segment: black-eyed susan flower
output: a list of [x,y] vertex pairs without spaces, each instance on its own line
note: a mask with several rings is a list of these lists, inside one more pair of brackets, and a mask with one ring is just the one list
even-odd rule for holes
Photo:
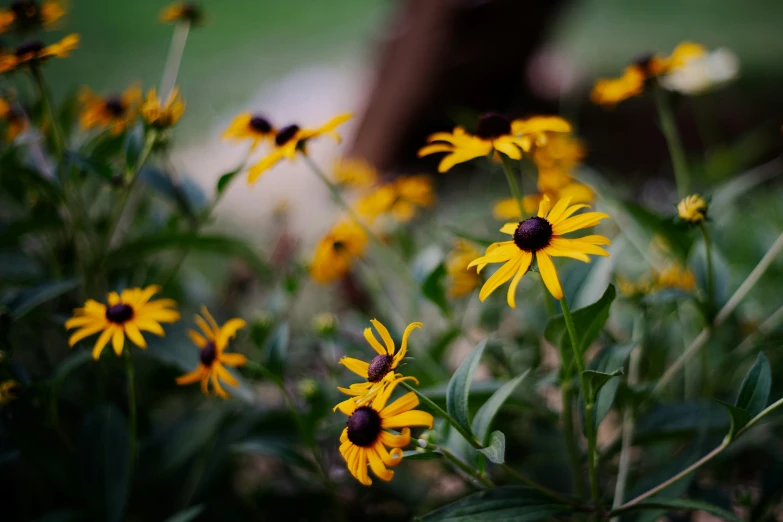
[[251,141],[251,151],[256,149],[264,141],[273,142],[276,135],[276,130],[267,118],[263,115],[246,112],[237,116],[223,134],[222,139],[236,142],[247,141]]
[[199,4],[192,2],[177,2],[165,7],[160,13],[159,17],[160,23],[188,23],[192,25],[199,25],[203,23],[204,17],[204,12],[202,8]]
[[228,398],[228,394],[221,385],[221,381],[236,388],[239,384],[235,377],[226,370],[225,366],[238,367],[245,365],[247,361],[245,355],[234,353],[225,353],[225,349],[238,330],[246,326],[245,320],[237,318],[231,319],[220,327],[205,306],[201,310],[203,316],[195,315],[195,321],[201,330],[201,334],[194,330],[188,330],[188,334],[191,339],[200,349],[200,363],[194,371],[175,379],[178,385],[186,385],[200,382],[203,393],[208,396],[210,380],[216,394],[223,398]]
[[369,238],[362,227],[353,221],[348,220],[337,223],[317,245],[309,270],[312,278],[317,282],[325,284],[340,278],[347,274],[355,260],[363,255]]
[[342,138],[335,130],[338,126],[349,120],[353,116],[349,114],[342,114],[335,117],[320,127],[312,129],[302,128],[295,124],[289,125],[279,129],[275,135],[272,151],[249,169],[248,182],[252,184],[265,172],[283,159],[294,160],[297,153],[307,154],[306,147],[308,142],[317,137],[324,135],[330,136],[340,144]]
[[481,281],[481,277],[475,270],[467,268],[467,265],[474,259],[480,256],[480,253],[472,242],[460,239],[455,242],[454,247],[449,253],[446,260],[446,270],[448,278],[448,295],[453,298],[457,298],[462,297],[471,293],[478,287]]
[[73,317],[66,321],[65,326],[66,330],[77,329],[70,337],[68,343],[72,347],[82,339],[101,332],[92,351],[93,358],[97,360],[106,344],[111,340],[113,349],[118,356],[122,354],[126,337],[140,348],[146,348],[147,344],[141,332],[146,331],[161,336],[165,335],[160,323],[173,323],[181,317],[175,309],[177,303],[171,299],[150,300],[153,296],[161,291],[161,286],[152,285],[145,288],[135,288],[125,289],[121,293],[113,292],[109,293],[107,298],[108,306],[91,299],[86,302],[84,307],[75,309]]
[[103,97],[96,94],[88,87],[83,87],[79,94],[79,100],[82,106],[80,116],[80,125],[83,130],[87,130],[95,128],[102,129],[108,129],[112,135],[119,135],[135,122],[138,115],[138,108],[142,95],[141,88],[137,85],[132,85],[122,93]]
[[467,267],[478,266],[479,273],[488,263],[505,263],[485,282],[478,296],[482,302],[501,285],[511,280],[507,295],[508,304],[515,309],[515,296],[518,283],[528,270],[535,256],[539,271],[548,290],[558,300],[564,298],[559,278],[551,257],[567,257],[586,262],[590,261],[588,254],[604,256],[610,255],[600,245],[609,245],[610,241],[605,237],[598,235],[591,235],[580,238],[566,238],[562,235],[597,225],[601,219],[608,218],[607,214],[596,212],[589,212],[573,216],[575,212],[589,206],[584,204],[570,205],[570,198],[561,199],[551,208],[549,198],[545,196],[541,201],[537,215],[520,222],[506,223],[499,231],[513,236],[511,241],[494,243],[487,248],[485,255],[472,261]]
[[352,402],[359,406],[370,401],[379,394],[381,390],[401,375],[394,373],[407,354],[408,339],[412,331],[423,326],[421,322],[410,323],[403,334],[400,350],[396,350],[394,341],[385,326],[377,318],[370,321],[383,340],[383,344],[379,343],[371,328],[365,328],[364,337],[377,354],[369,363],[352,357],[342,357],[339,362],[351,371],[365,379],[365,382],[353,384],[348,388],[338,387],[338,390],[350,396],[346,401],[337,405],[335,409],[349,408],[343,403]]
[[28,41],[21,44],[11,53],[7,53],[0,54],[0,73],[11,71],[25,65],[38,65],[53,57],[63,58],[69,56],[71,51],[77,48],[81,37],[77,34],[70,34],[58,42],[47,46],[43,42],[36,40]]
[[175,125],[184,113],[186,106],[179,93],[179,89],[175,88],[170,92],[165,101],[159,99],[155,88],[151,88],[148,92],[147,96],[141,108],[142,117],[146,124],[151,127],[158,130],[163,130]]
[[378,186],[369,193],[358,200],[356,206],[356,210],[359,215],[367,218],[371,221],[380,216],[387,214],[400,223],[410,222],[416,215],[419,208],[431,207],[435,202],[432,180],[429,176],[422,175],[400,177],[391,182]]
[[697,194],[692,194],[682,199],[677,205],[678,217],[683,221],[689,224],[696,225],[701,223],[707,219],[708,204],[707,201]]
[[471,134],[461,127],[455,127],[451,133],[441,132],[430,135],[427,140],[428,144],[419,150],[418,156],[422,157],[437,153],[447,153],[439,163],[438,171],[442,173],[451,169],[454,165],[497,152],[505,155],[512,159],[521,159],[522,153],[530,151],[534,144],[546,141],[546,132],[571,132],[571,125],[561,117],[539,116],[521,120],[512,120],[500,114],[488,113],[481,116],[478,121],[475,134]]
[[0,34],[11,31],[23,34],[49,28],[56,22],[66,14],[62,2],[51,0],[45,1],[41,3],[31,0],[14,0],[7,9],[0,9]]
[[17,398],[16,392],[19,387],[19,383],[14,380],[7,380],[0,383],[0,405],[5,405],[9,403]]
[[352,188],[359,189],[365,189],[375,186],[379,181],[379,175],[375,168],[365,160],[353,158],[344,158],[336,162],[333,171],[333,179],[335,183]]
[[[375,476],[384,481],[389,481],[393,478],[394,472],[386,468],[398,465],[402,460],[402,448],[410,444],[410,427],[418,426],[432,428],[434,417],[429,413],[414,409],[420,402],[415,392],[409,392],[387,406],[388,400],[398,383],[406,378],[394,380],[379,393],[370,404],[358,406],[354,403],[341,403],[340,411],[349,416],[346,427],[341,434],[339,451],[345,460],[349,471],[361,484],[368,486],[372,484],[368,471],[368,465]],[[402,428],[399,434],[389,431]],[[393,449],[388,452],[387,447]]]
[[26,130],[28,125],[27,120],[22,112],[12,107],[10,103],[0,97],[0,120],[5,128],[4,136],[3,137],[5,141],[10,142],[14,140],[17,136],[21,134]]

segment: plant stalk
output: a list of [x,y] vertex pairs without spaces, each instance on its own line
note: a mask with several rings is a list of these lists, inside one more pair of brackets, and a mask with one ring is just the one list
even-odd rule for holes
[[669,102],[668,94],[661,86],[656,83],[652,89],[655,102],[659,117],[661,128],[667,143],[672,162],[678,193],[681,198],[686,196],[689,192],[689,175],[687,162],[683,146],[677,129],[676,122],[672,108]]
[[135,373],[130,348],[126,346],[124,353],[125,366],[127,377],[128,409],[128,427],[129,469],[131,474],[135,465],[137,448],[137,413],[135,383]]
[[521,191],[514,175],[510,159],[504,153],[499,153],[502,159],[503,169],[511,192],[513,197],[516,201],[519,209],[519,218],[522,219],[525,214]]
[[181,22],[176,24],[169,48],[160,85],[160,98],[164,99],[168,96],[175,86],[181,62],[188,36],[191,24],[188,22]]
[[[54,110],[49,93],[39,66],[34,64],[30,69],[35,83],[39,91],[41,101],[44,111],[49,117],[53,132],[55,153],[58,160],[58,166],[56,170],[59,172],[65,148],[63,135],[59,120]],[[60,176],[64,175],[62,172]]]

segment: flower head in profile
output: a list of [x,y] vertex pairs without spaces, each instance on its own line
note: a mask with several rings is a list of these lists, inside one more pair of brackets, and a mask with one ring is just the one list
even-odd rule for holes
[[340,144],[342,138],[335,130],[338,126],[349,120],[353,116],[347,113],[336,116],[320,127],[316,128],[302,128],[295,124],[289,125],[278,129],[274,137],[272,151],[249,169],[248,178],[249,183],[255,183],[262,174],[282,160],[287,159],[292,162],[298,153],[307,154],[306,146],[310,140],[325,135],[330,136]]
[[690,42],[683,42],[676,47],[670,56],[664,56],[649,54],[643,56],[627,67],[621,77],[610,79],[598,79],[591,93],[591,99],[594,103],[613,108],[617,103],[642,94],[648,81],[674,72],[686,66],[690,62],[706,55],[706,50],[703,46]]
[[380,185],[357,201],[356,210],[359,215],[367,218],[372,221],[380,216],[388,214],[399,223],[408,223],[416,216],[418,209],[432,206],[435,202],[432,180],[429,176],[422,175],[400,177],[391,182]]
[[337,388],[342,392],[352,397],[339,404],[334,409],[346,407],[346,403],[353,403],[360,406],[370,401],[379,394],[381,390],[401,375],[394,373],[406,356],[409,336],[414,329],[424,327],[420,321],[409,324],[403,335],[400,349],[396,350],[395,343],[385,326],[376,319],[370,321],[384,341],[382,345],[369,327],[364,329],[364,337],[377,354],[369,363],[361,360],[349,357],[342,357],[339,362],[351,371],[365,379],[365,382],[354,384],[347,388]]
[[210,381],[216,394],[225,399],[229,397],[228,393],[222,388],[221,381],[233,387],[237,387],[239,383],[228,371],[224,366],[237,367],[245,365],[247,361],[245,355],[234,353],[224,353],[230,341],[236,334],[237,330],[247,326],[244,320],[237,318],[231,319],[220,327],[205,306],[201,308],[202,316],[196,315],[195,320],[201,331],[188,330],[188,335],[200,350],[200,361],[198,366],[195,370],[176,379],[177,385],[186,385],[200,382],[203,393],[208,396]]
[[682,199],[677,205],[678,217],[684,222],[693,225],[698,225],[707,219],[708,204],[707,201],[697,194],[692,194]]
[[223,134],[222,139],[236,142],[247,141],[251,142],[251,151],[255,150],[261,143],[266,142],[272,143],[276,135],[276,130],[267,118],[263,115],[246,112],[237,116]]
[[467,265],[474,259],[480,256],[480,253],[472,242],[460,239],[455,242],[454,247],[449,253],[446,260],[446,270],[448,278],[448,295],[453,298],[457,298],[462,297],[471,293],[478,287],[481,281],[481,276],[474,270],[467,268]]
[[336,280],[346,275],[356,259],[362,256],[368,242],[368,238],[363,228],[353,221],[347,220],[336,224],[323,239],[317,244],[309,270],[312,278],[319,283],[326,284]]
[[119,135],[135,122],[138,115],[138,108],[142,94],[141,88],[137,85],[132,85],[122,93],[103,97],[96,94],[88,87],[84,86],[79,94],[79,100],[82,106],[80,116],[80,125],[83,130],[96,129],[108,129],[112,135]]
[[[418,426],[432,428],[434,418],[430,413],[414,409],[420,402],[415,392],[409,392],[390,404],[387,403],[397,384],[406,378],[393,379],[369,404],[359,406],[352,402],[342,402],[339,410],[349,416],[346,428],[341,432],[339,450],[346,462],[349,472],[362,484],[368,486],[372,484],[368,471],[368,464],[374,475],[383,481],[391,481],[395,472],[386,468],[398,465],[402,460],[402,448],[410,443],[410,427]],[[400,433],[389,431],[402,428]]]
[[65,15],[65,9],[61,1],[48,0],[41,3],[31,0],[14,0],[7,9],[0,9],[0,34],[10,31],[24,34],[50,28]]
[[18,382],[14,380],[7,380],[0,383],[0,405],[5,405],[9,403],[17,398],[16,392],[20,386]]
[[165,335],[160,323],[173,323],[181,317],[175,309],[177,303],[171,299],[150,299],[162,290],[158,285],[152,285],[145,288],[135,288],[125,289],[120,293],[114,292],[108,293],[107,304],[103,304],[91,299],[86,302],[84,307],[75,309],[73,317],[67,320],[65,324],[66,330],[77,329],[70,337],[68,341],[70,347],[85,338],[101,332],[92,350],[93,358],[97,360],[110,340],[117,356],[122,354],[126,337],[140,348],[146,348],[147,344],[141,332],[146,331],[161,336]]
[[343,158],[335,163],[333,171],[333,179],[335,183],[348,187],[358,189],[365,189],[375,186],[379,181],[379,176],[377,171],[371,164],[364,160],[355,158]]
[[430,135],[427,140],[428,144],[419,150],[418,156],[422,157],[437,153],[447,153],[439,163],[438,171],[442,173],[451,169],[454,165],[497,152],[505,155],[512,159],[521,159],[523,152],[529,152],[534,145],[546,141],[546,132],[570,132],[572,126],[560,117],[541,116],[513,121],[498,113],[487,113],[479,117],[475,134],[471,134],[461,127],[455,127],[451,133],[441,132]]
[[3,139],[8,142],[12,141],[26,130],[28,126],[27,120],[22,112],[14,108],[7,100],[0,98],[0,121],[5,129]]
[[32,66],[42,64],[52,57],[63,58],[68,57],[72,51],[78,47],[80,39],[79,34],[70,34],[58,42],[47,46],[42,42],[38,40],[27,41],[21,44],[11,53],[5,52],[0,52],[0,73],[11,71],[26,65]]
[[512,236],[512,240],[492,244],[487,249],[485,255],[472,261],[467,267],[478,266],[479,273],[487,264],[498,263],[505,263],[485,282],[478,296],[482,302],[493,292],[503,284],[511,280],[507,295],[508,305],[515,309],[515,296],[518,283],[530,267],[534,256],[543,280],[550,293],[557,299],[563,299],[563,292],[558,275],[551,257],[567,257],[586,262],[590,261],[588,254],[608,257],[609,253],[599,246],[611,244],[606,237],[598,235],[590,235],[579,238],[566,238],[561,236],[575,231],[595,226],[609,215],[598,212],[588,212],[573,216],[578,210],[589,207],[584,204],[570,205],[570,198],[561,199],[552,208],[549,197],[543,197],[537,215],[520,222],[506,223],[499,231]]
[[146,124],[151,127],[158,130],[163,130],[172,127],[177,123],[184,113],[186,105],[182,100],[178,88],[175,88],[170,92],[165,101],[159,99],[155,88],[151,88],[148,92],[147,96],[141,108],[142,117]]
[[163,8],[159,16],[160,23],[187,23],[196,26],[202,24],[204,19],[204,12],[202,7],[198,4],[194,2],[177,2]]

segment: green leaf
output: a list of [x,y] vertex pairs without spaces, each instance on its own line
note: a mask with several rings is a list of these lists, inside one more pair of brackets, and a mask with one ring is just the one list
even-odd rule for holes
[[481,407],[477,412],[472,423],[473,432],[478,440],[484,444],[487,442],[487,438],[491,424],[496,414],[508,398],[529,373],[529,369],[522,374],[507,382],[492,395]]
[[471,428],[469,419],[468,402],[469,393],[472,379],[486,345],[488,339],[483,339],[462,363],[453,375],[450,380],[447,387],[446,402],[448,413],[466,430],[470,432]]
[[115,173],[113,168],[107,164],[101,162],[89,157],[82,155],[77,152],[66,152],[66,160],[72,165],[85,172],[95,175],[104,181],[110,183],[112,182]]
[[317,469],[311,460],[303,456],[297,449],[295,445],[296,441],[289,441],[279,437],[273,437],[259,437],[253,438],[234,447],[235,451],[242,453],[248,453],[273,456],[280,459],[285,462],[313,472],[317,471]]
[[6,305],[9,309],[13,319],[18,320],[37,307],[66,293],[77,287],[79,283],[78,279],[74,278],[66,279],[43,283],[31,288],[26,289],[19,293]]
[[165,197],[176,204],[186,215],[195,216],[206,204],[206,198],[200,187],[188,178],[184,178],[180,181],[175,182],[171,176],[157,169],[147,165],[142,168],[138,175],[140,180]]
[[729,441],[734,441],[739,431],[748,424],[751,418],[747,411],[728,404],[722,401],[718,400],[716,401],[726,409],[730,417],[731,424],[727,437]]
[[496,430],[491,433],[489,439],[489,443],[485,448],[477,450],[483,454],[492,462],[496,464],[503,464],[505,460],[505,435],[500,431]]
[[704,511],[710,513],[730,522],[743,522],[743,520],[732,513],[712,504],[705,502],[687,499],[663,499],[659,500],[638,503],[624,509],[616,511],[616,513],[626,513],[634,511],[657,509],[697,511]]
[[623,375],[623,370],[620,368],[610,373],[606,373],[590,370],[585,370],[582,374],[584,378],[588,394],[592,403],[596,401],[597,396],[602,387],[614,377]]
[[216,185],[216,197],[220,197],[236,175],[240,173],[244,168],[244,163],[233,170],[221,175]]
[[271,371],[277,375],[282,376],[284,370],[288,349],[290,337],[290,327],[288,322],[281,322],[275,329],[267,344],[266,353],[266,362],[265,366]]
[[[607,347],[600,352],[590,363],[590,369],[605,373],[611,373],[613,369],[622,368],[631,352],[635,347],[637,343],[625,343]],[[594,419],[595,426],[599,426],[602,421],[610,410],[614,402],[621,381],[612,379],[605,383],[598,393],[594,409],[595,418]]]
[[144,139],[145,139],[143,127],[139,126],[135,126],[128,131],[125,140],[126,162],[126,166],[130,169],[136,169],[139,167],[138,162],[144,143]]
[[572,510],[570,506],[555,503],[550,499],[530,488],[522,486],[504,486],[477,492],[462,498],[417,519],[423,522],[473,522],[490,520],[494,522],[532,522],[552,517]]
[[440,263],[429,273],[423,282],[421,288],[423,295],[440,309],[447,318],[451,313],[446,295],[444,280],[447,274],[446,268],[444,263]]
[[203,505],[200,504],[183,510],[168,518],[163,522],[189,522],[195,519],[203,512],[205,508]]
[[741,384],[735,405],[738,408],[745,410],[749,415],[751,419],[764,410],[767,404],[770,392],[771,382],[771,372],[769,363],[763,352],[759,352],[756,361]]
[[[721,307],[729,299],[729,283],[731,279],[729,267],[725,258],[718,249],[714,243],[711,247],[713,289],[714,295],[714,303],[717,308]],[[690,253],[687,264],[694,275],[698,288],[703,289],[706,296],[707,282],[706,253],[705,241],[701,240],[695,244]]]

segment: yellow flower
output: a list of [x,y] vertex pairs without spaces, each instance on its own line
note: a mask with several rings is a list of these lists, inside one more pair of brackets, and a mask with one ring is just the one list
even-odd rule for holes
[[69,56],[71,51],[77,48],[81,37],[77,34],[70,34],[58,42],[47,46],[42,41],[28,41],[18,46],[13,53],[0,53],[0,73],[10,71],[27,64],[33,65],[42,63],[53,57],[63,58]]
[[199,25],[203,22],[204,16],[203,9],[198,4],[191,2],[177,2],[163,8],[159,16],[160,23],[188,23],[192,25]]
[[0,384],[0,405],[5,405],[16,399],[16,395],[15,391],[19,386],[18,382],[14,380],[6,380]]
[[660,272],[653,271],[653,286],[658,289],[674,288],[689,291],[694,290],[696,286],[694,274],[690,270],[675,262]]
[[[386,468],[398,465],[402,460],[402,448],[410,443],[410,426],[419,426],[432,428],[433,418],[430,413],[413,409],[420,404],[415,392],[409,392],[387,406],[388,399],[398,383],[406,378],[401,378],[393,381],[380,392],[371,404],[358,406],[354,403],[343,403],[340,411],[349,416],[346,427],[341,434],[339,451],[345,460],[349,471],[361,484],[368,486],[372,484],[368,471],[368,464],[374,475],[383,481],[389,481],[393,478],[394,472]],[[403,428],[399,434],[387,430]],[[390,453],[386,447],[393,448]]]
[[418,208],[431,207],[435,201],[431,178],[425,175],[400,177],[392,182],[379,186],[369,194],[359,199],[356,205],[357,214],[368,218],[371,221],[384,214],[390,214],[397,222],[406,223],[412,220],[416,215]]
[[66,330],[77,328],[67,343],[72,347],[81,340],[97,333],[102,332],[94,346],[92,354],[96,361],[110,339],[114,350],[119,357],[122,353],[126,336],[140,348],[146,348],[147,344],[140,331],[147,331],[160,336],[165,335],[160,323],[173,323],[181,317],[175,309],[176,302],[171,299],[161,299],[150,301],[151,297],[161,291],[161,286],[152,285],[145,288],[132,288],[123,290],[120,294],[113,292],[108,294],[108,306],[91,299],[86,302],[84,307],[75,309],[73,317],[66,321],[65,326]]
[[466,268],[471,261],[481,254],[471,242],[464,240],[456,240],[453,249],[449,252],[446,262],[446,269],[449,280],[448,289],[449,296],[453,298],[458,298],[471,293],[478,287],[481,281],[481,277],[476,271]]
[[518,223],[514,222],[505,224],[499,231],[513,236],[511,241],[494,243],[488,247],[485,255],[472,261],[467,267],[478,266],[479,273],[488,263],[505,263],[487,281],[481,289],[479,297],[482,302],[495,290],[507,281],[512,280],[507,293],[508,304],[515,309],[515,296],[518,283],[528,270],[535,255],[540,273],[547,288],[556,299],[562,299],[563,295],[561,284],[551,257],[568,257],[586,262],[590,261],[588,254],[608,257],[609,253],[597,245],[607,245],[611,242],[605,237],[598,235],[591,235],[580,238],[565,238],[561,235],[597,225],[601,219],[608,218],[607,214],[596,212],[589,212],[571,217],[578,210],[589,207],[584,204],[570,206],[570,198],[561,199],[550,209],[550,199],[545,196],[541,201],[537,215]]
[[380,335],[384,345],[380,344],[370,328],[365,328],[364,337],[377,354],[369,363],[361,360],[349,357],[342,357],[339,362],[351,371],[364,378],[365,382],[354,384],[347,388],[338,387],[338,390],[352,397],[338,404],[334,409],[350,408],[353,403],[358,407],[374,399],[383,389],[401,375],[394,373],[403,360],[407,352],[408,337],[414,329],[424,327],[420,321],[409,324],[404,333],[399,351],[396,351],[394,342],[385,326],[374,318],[371,322]]
[[702,222],[707,218],[708,204],[699,194],[693,194],[686,197],[679,202],[677,207],[679,218],[689,224],[698,224]]
[[644,278],[637,281],[633,281],[620,275],[618,275],[616,279],[618,289],[622,295],[628,298],[633,298],[648,294],[652,291],[652,284],[649,278]]
[[245,321],[238,318],[231,319],[220,327],[204,305],[201,310],[203,316],[195,315],[195,321],[202,333],[192,330],[188,330],[188,334],[191,339],[200,349],[200,363],[195,370],[176,379],[177,385],[186,385],[201,381],[201,390],[205,395],[209,395],[209,385],[210,379],[215,393],[224,399],[230,397],[222,386],[220,380],[233,387],[239,386],[238,381],[226,370],[225,366],[236,367],[245,365],[247,361],[245,355],[234,353],[228,354],[224,352],[228,346],[229,342],[236,334],[237,330],[246,327]]
[[237,116],[222,135],[223,140],[235,141],[252,140],[251,151],[255,150],[262,142],[266,141],[273,142],[276,134],[276,130],[268,120],[268,119],[261,115],[247,112]]
[[25,33],[37,31],[44,28],[48,28],[65,15],[65,10],[61,2],[53,0],[46,1],[40,5],[36,2],[32,0],[17,0],[11,3],[9,9],[0,9],[0,34],[13,30],[19,33]]
[[572,129],[569,123],[558,117],[535,117],[525,120],[512,121],[504,116],[496,113],[486,113],[479,118],[475,135],[469,133],[461,127],[455,127],[451,133],[441,132],[430,135],[427,140],[429,144],[421,148],[418,153],[419,157],[442,152],[447,153],[439,163],[438,171],[442,173],[451,169],[454,165],[497,152],[502,153],[512,159],[521,159],[523,151],[530,151],[534,144],[545,142],[547,132],[568,132]]
[[540,170],[561,172],[567,175],[585,156],[585,147],[583,142],[569,133],[545,133],[546,141],[544,145],[536,147],[533,155],[533,159],[536,165]]
[[21,112],[11,107],[11,105],[4,99],[0,98],[0,121],[4,122],[6,129],[4,139],[8,142],[12,141],[27,129],[27,121]]
[[143,119],[149,126],[159,130],[168,128],[176,124],[184,113],[186,105],[181,99],[178,88],[174,88],[169,94],[165,102],[159,99],[155,87],[148,91],[147,97],[142,106],[141,111]]
[[322,126],[314,129],[302,128],[295,124],[289,125],[278,130],[275,136],[272,151],[255,165],[250,168],[248,175],[248,182],[252,184],[266,171],[285,158],[292,162],[295,158],[298,151],[307,155],[306,146],[308,141],[322,135],[329,135],[340,144],[341,136],[334,130],[340,125],[346,122],[353,116],[349,113],[336,116]]
[[80,125],[82,129],[87,130],[92,128],[109,129],[112,135],[119,135],[135,122],[138,114],[138,107],[142,94],[141,88],[137,85],[133,85],[120,95],[101,97],[96,94],[88,87],[83,87],[79,95],[79,99],[82,105],[80,117]]
[[354,260],[362,255],[367,244],[368,239],[366,233],[359,225],[352,221],[343,221],[335,226],[317,245],[310,267],[311,277],[317,282],[325,284],[340,278],[347,274]]
[[359,189],[369,188],[377,184],[379,180],[378,173],[374,167],[364,160],[352,158],[347,158],[336,162],[334,169],[334,181],[339,184]]

